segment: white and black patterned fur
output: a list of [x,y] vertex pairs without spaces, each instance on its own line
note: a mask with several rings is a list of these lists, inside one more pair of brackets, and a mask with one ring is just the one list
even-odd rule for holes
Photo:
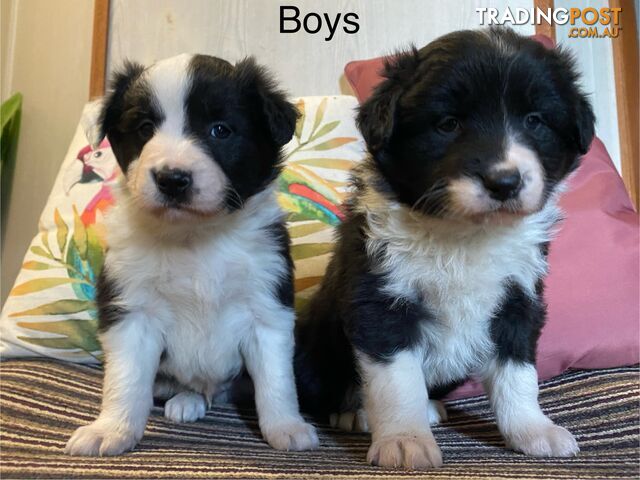
[[99,337],[106,357],[102,410],[96,421],[75,431],[65,450],[72,455],[116,455],[133,448],[141,438],[155,395],[166,399],[165,416],[177,422],[197,421],[216,397],[223,395],[245,366],[254,385],[260,428],[267,442],[276,449],[302,450],[318,446],[315,429],[303,421],[299,413],[293,373],[294,324],[292,270],[288,237],[282,213],[276,201],[273,183],[280,169],[280,149],[292,136],[297,113],[261,68],[249,59],[233,65],[214,57],[181,55],[147,67],[129,63],[114,77],[111,93],[105,98],[95,125],[89,124],[94,144],[107,135],[124,175],[117,190],[117,202],[107,216],[108,248],[104,267],[98,283]]
[[372,443],[367,457],[370,462],[387,467],[424,468],[441,465],[443,458],[428,425],[445,416],[434,401],[474,374],[484,381],[501,432],[509,447],[535,456],[571,456],[579,451],[573,436],[544,415],[537,402],[536,344],[546,316],[542,293],[548,243],[560,214],[555,204],[563,181],[592,142],[594,118],[590,106],[577,86],[571,59],[560,50],[550,50],[509,30],[461,31],[443,37],[422,49],[401,53],[385,67],[383,82],[360,108],[358,121],[371,157],[354,172],[354,188],[345,222],[338,229],[336,250],[320,289],[310,302],[299,329],[296,372],[303,409],[332,415],[332,422],[347,429],[363,426],[371,431]]

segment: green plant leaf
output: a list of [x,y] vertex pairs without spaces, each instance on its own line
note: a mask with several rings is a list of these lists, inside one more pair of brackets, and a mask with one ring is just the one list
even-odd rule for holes
[[302,212],[298,212],[288,211],[287,214],[286,221],[292,223],[304,221],[308,221],[309,219],[308,215],[307,214]]
[[37,255],[47,258],[52,259],[52,255],[42,248],[43,247],[37,246],[32,246],[30,249],[31,252]]
[[344,145],[350,143],[357,141],[357,139],[353,137],[335,137],[335,138],[314,146],[303,149],[302,151],[321,151],[325,150],[334,149]]
[[348,171],[354,166],[354,162],[350,160],[335,158],[309,158],[305,159],[295,160],[295,164],[300,164],[317,167],[331,169],[343,170]]
[[89,225],[86,227],[87,241],[87,260],[95,276],[99,275],[103,265],[104,259],[104,252],[103,247],[96,229],[93,225]]
[[332,252],[334,247],[334,243],[328,242],[322,243],[308,243],[304,244],[292,245],[291,250],[291,255],[294,260],[300,260],[321,255]]
[[74,342],[68,338],[60,337],[50,337],[46,338],[40,337],[30,337],[18,336],[17,338],[25,342],[42,347],[52,349],[63,350],[80,349],[88,353],[90,353],[101,349],[100,344],[96,341],[89,343],[92,340],[88,337],[85,342],[80,344]]
[[28,270],[44,270],[49,269],[56,268],[56,266],[36,261],[28,261],[23,263],[22,268]]
[[73,239],[78,251],[79,255],[82,260],[87,260],[87,234],[86,229],[74,205],[73,207],[74,221],[74,228]]
[[61,285],[65,284],[78,282],[78,280],[71,278],[39,278],[30,280],[14,287],[8,295],[17,296],[33,293]]
[[84,278],[83,271],[84,263],[80,256],[75,240],[72,236],[67,249],[67,255],[65,260],[65,264],[67,268],[68,276],[75,278]]
[[327,211],[308,199],[284,193],[278,194],[278,201],[283,209],[288,212],[288,216],[287,220],[290,222],[316,220],[318,220],[326,224],[335,225],[339,224],[339,219],[335,215],[327,213]]
[[311,142],[321,137],[326,135],[332,131],[340,124],[340,120],[335,120],[337,121],[330,122],[323,125],[307,142]]
[[31,316],[42,315],[53,315],[72,314],[84,311],[95,307],[92,301],[72,299],[64,299],[41,305],[37,307],[19,312],[9,314],[9,317]]
[[316,111],[313,127],[310,135],[310,139],[313,136],[316,130],[321,123],[326,109],[327,102],[327,98],[325,96],[320,103]]
[[312,222],[289,226],[288,230],[291,238],[297,238],[306,236],[326,229],[328,228],[327,224],[317,221]]
[[278,179],[279,190],[284,193],[289,193],[291,184],[299,184],[304,185],[315,191],[328,199],[331,203],[338,204],[342,203],[342,195],[329,182],[309,168],[303,165],[296,163],[292,163],[287,166]]
[[50,252],[50,248],[48,238],[48,233],[46,232],[42,232],[41,237],[42,244],[44,245],[46,250]]
[[54,220],[56,225],[57,231],[57,239],[59,250],[63,256],[65,249],[69,230],[68,227],[62,218],[57,207],[54,211]]
[[300,140],[306,116],[305,113],[305,104],[303,99],[301,99],[296,103],[296,107],[299,113],[299,116],[296,122],[295,131],[295,135],[299,141]]
[[98,351],[101,348],[96,336],[97,324],[97,320],[68,319],[63,320],[43,322],[17,322],[17,325],[22,328],[43,333],[59,335],[61,337],[47,337],[43,338],[25,337],[17,337],[23,340],[48,348],[63,349],[74,349],[78,348],[90,352]]

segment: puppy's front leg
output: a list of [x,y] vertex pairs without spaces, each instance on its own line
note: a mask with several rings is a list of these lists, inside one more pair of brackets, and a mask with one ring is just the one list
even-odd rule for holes
[[141,438],[153,403],[153,387],[162,348],[162,340],[160,334],[152,328],[144,315],[130,314],[123,318],[100,336],[105,354],[105,367],[102,406],[100,415],[93,423],[77,429],[66,445],[65,453],[72,455],[97,456],[117,455],[133,448]]
[[421,469],[442,466],[441,452],[430,429],[427,406],[427,393],[422,366],[421,356],[416,352],[409,350],[404,350],[395,354],[388,360],[375,360],[363,353],[358,353],[357,358],[363,380],[364,405],[372,437],[372,443],[367,455],[367,460],[374,465],[389,467],[402,467],[412,469]]
[[[255,389],[255,399],[261,432],[266,440],[273,448],[281,450],[304,450],[316,448],[319,443],[314,427],[305,422],[299,412],[293,369],[293,350],[294,340],[292,331],[293,319],[285,326],[260,324],[255,326],[252,336],[243,346],[243,351],[246,367],[253,381]],[[292,313],[288,311],[283,314],[293,317]]]
[[499,428],[509,447],[529,455],[544,457],[565,457],[577,455],[579,449],[576,441],[570,432],[552,422],[541,410],[538,401],[538,392],[537,373],[533,364],[509,359],[496,359],[489,365],[484,383]]

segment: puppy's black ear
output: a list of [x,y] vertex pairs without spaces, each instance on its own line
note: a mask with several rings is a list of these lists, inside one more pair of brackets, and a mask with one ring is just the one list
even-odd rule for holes
[[97,145],[118,122],[122,113],[124,97],[125,93],[136,79],[141,75],[144,70],[143,66],[135,62],[125,61],[123,65],[119,70],[115,71],[110,81],[109,90],[105,97],[95,102],[93,108],[92,117],[84,126],[88,138],[92,145]]
[[581,94],[576,106],[576,123],[575,140],[580,154],[585,154],[588,150],[591,144],[595,134],[595,117],[591,106],[588,100]]
[[369,150],[373,155],[385,147],[390,139],[394,128],[396,107],[400,96],[400,91],[385,85],[376,89],[370,98],[361,105],[356,120],[357,125],[366,143]]
[[250,89],[256,94],[269,130],[276,145],[283,146],[292,138],[299,113],[294,105],[288,101],[284,92],[278,89],[275,82],[267,70],[256,63],[253,57],[248,57],[235,65],[235,74],[243,88]]
[[375,153],[385,148],[391,138],[394,129],[398,105],[403,89],[415,72],[418,64],[418,52],[413,46],[409,51],[397,53],[392,59],[386,61],[382,75],[385,79],[376,88],[370,98],[361,105],[356,120],[357,125],[363,136],[371,153]]
[[576,60],[573,54],[568,50],[561,47],[556,47],[552,54],[547,58],[552,60],[555,64],[555,68],[562,72],[561,78],[569,84],[565,84],[568,88],[563,89],[563,95],[568,101],[569,109],[573,110],[573,131],[571,137],[575,146],[580,154],[585,154],[588,150],[595,134],[595,118],[591,104],[580,87],[580,74],[576,64]]

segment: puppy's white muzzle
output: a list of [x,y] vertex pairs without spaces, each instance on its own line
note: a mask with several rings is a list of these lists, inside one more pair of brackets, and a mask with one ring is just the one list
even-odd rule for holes
[[199,146],[189,138],[177,138],[160,132],[146,143],[138,159],[131,163],[126,173],[128,190],[138,206],[156,213],[166,213],[166,210],[177,210],[192,214],[205,215],[213,214],[221,209],[223,205],[229,181],[219,165]]

